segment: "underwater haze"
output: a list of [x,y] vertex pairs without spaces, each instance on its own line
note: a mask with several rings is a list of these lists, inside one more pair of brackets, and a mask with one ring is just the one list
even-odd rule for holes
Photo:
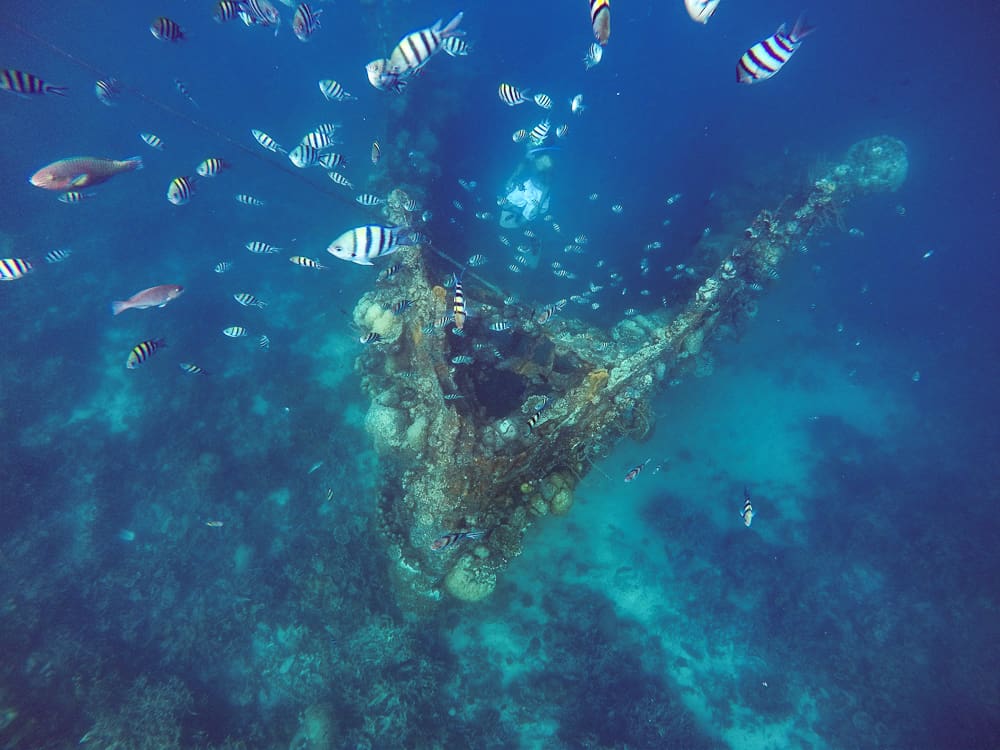
[[[294,34],[296,6],[262,0],[108,2],[5,3],[0,10],[0,309],[4,326],[0,363],[0,564],[0,748],[43,750],[510,748],[821,750],[948,748],[984,750],[1000,746],[1000,391],[998,48],[1000,10],[993,4],[835,2],[806,7],[784,0],[722,0],[706,25],[693,21],[681,1],[610,0],[611,36],[595,53],[589,0],[520,4],[353,0],[309,3],[318,25]],[[417,606],[389,561],[400,553],[381,525],[376,500],[398,468],[372,429],[364,377],[384,343],[360,324],[359,301],[405,254],[389,246],[370,268],[326,250],[345,231],[402,215],[450,312],[459,275],[470,321],[491,322],[484,300],[506,296],[514,330],[550,325],[603,335],[628,322],[676,314],[766,209],[780,215],[861,141],[883,135],[903,142],[909,167],[898,190],[855,197],[757,289],[751,318],[715,341],[643,406],[651,425],[593,457],[581,473],[568,514],[538,514],[488,597],[464,602],[441,582],[438,600]],[[460,42],[371,82],[365,65],[390,54],[402,37],[462,12]],[[769,79],[737,83],[738,60],[804,11],[814,29]],[[432,555],[488,557],[495,542],[442,516]],[[61,189],[28,182],[42,168],[70,157],[136,158],[143,167],[70,163]],[[517,355],[501,331],[455,369],[506,368]],[[299,167],[286,155],[323,122],[338,126],[305,159],[342,154],[344,165]],[[427,337],[463,336],[454,312],[448,321],[411,320]],[[480,414],[506,414],[508,393],[478,394]],[[509,107],[497,93],[508,82],[526,100]],[[323,79],[344,87],[343,102],[322,95]],[[214,177],[196,169],[211,157],[224,165]],[[547,433],[537,432],[531,449],[545,454]],[[416,314],[402,303],[389,322]]]

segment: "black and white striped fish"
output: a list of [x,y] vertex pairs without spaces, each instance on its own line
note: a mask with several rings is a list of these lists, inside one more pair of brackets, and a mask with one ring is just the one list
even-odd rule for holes
[[220,0],[216,5],[213,17],[217,23],[224,23],[238,18],[243,10],[243,4],[242,0]]
[[335,80],[331,79],[325,79],[318,82],[319,88],[323,96],[328,100],[337,102],[356,100],[357,97],[347,92],[341,84]]
[[543,93],[538,93],[534,95],[533,100],[537,106],[547,110],[552,108],[553,104],[551,97]]
[[60,195],[57,200],[64,203],[71,204],[76,204],[93,197],[97,194],[93,192],[69,191]]
[[227,261],[221,261],[213,267],[213,271],[218,274],[226,273],[231,269],[233,265],[231,261],[225,260]]
[[306,168],[319,165],[320,163],[319,159],[321,154],[318,148],[305,144],[301,144],[288,153],[289,160],[298,168]]
[[461,280],[461,273],[455,277],[455,286],[453,296],[453,316],[455,328],[460,331],[463,329],[467,316],[464,301],[464,295]]
[[100,102],[106,106],[115,106],[121,94],[121,86],[118,80],[112,77],[107,79],[102,79],[95,82],[95,95]]
[[190,374],[196,374],[207,375],[208,373],[203,368],[196,364],[187,362],[183,362],[178,365],[183,372]]
[[52,264],[62,262],[66,260],[71,256],[72,252],[70,249],[55,249],[45,254],[44,258],[45,262]]
[[187,204],[190,200],[195,190],[193,177],[180,176],[173,179],[168,187],[167,196],[168,201],[174,205],[179,206]]
[[282,248],[273,246],[266,242],[257,240],[259,241],[249,241],[245,246],[251,253],[258,254],[276,254],[281,252]]
[[509,321],[504,320],[500,320],[493,323],[489,326],[489,330],[496,332],[508,332],[513,328],[513,324]]
[[337,184],[353,189],[354,187],[352,182],[344,175],[335,171],[330,171],[328,174],[329,178]]
[[499,85],[498,94],[500,99],[509,106],[514,106],[530,101],[525,91],[524,93],[512,85],[504,82]]
[[165,339],[161,338],[160,339],[146,340],[139,343],[132,348],[128,357],[126,364],[127,369],[134,369],[139,365],[143,363],[158,350],[166,346]]
[[345,231],[327,247],[327,252],[340,259],[363,265],[373,265],[371,259],[390,254],[405,245],[418,244],[423,241],[422,237],[410,228],[398,226],[366,225]]
[[446,26],[442,27],[442,20],[438,20],[433,26],[410,33],[400,40],[388,59],[388,64],[384,75],[399,77],[409,77],[422,68],[435,53],[439,51],[443,42],[450,37],[459,36],[465,32],[456,30],[464,15],[460,11]]
[[809,25],[803,15],[799,17],[790,34],[786,30],[786,24],[782,24],[780,28],[772,35],[751,46],[740,58],[737,65],[737,83],[752,83],[768,79],[775,75],[791,57],[800,45],[803,38],[814,31],[815,27]]
[[235,325],[224,328],[222,332],[226,337],[233,338],[239,338],[247,336],[249,332],[246,328],[242,326]]
[[529,139],[533,145],[538,146],[542,145],[548,137],[551,125],[550,121],[546,119],[533,127],[529,134]]
[[311,258],[303,256],[290,256],[289,261],[298,266],[315,270],[325,270],[327,267],[323,265]]
[[377,165],[379,163],[381,155],[381,149],[377,140],[372,143],[371,154],[371,160],[373,165]]
[[244,292],[240,292],[233,295],[234,299],[241,305],[247,307],[255,307],[262,309],[267,306],[267,303],[251,294]]
[[269,151],[274,152],[286,153],[286,150],[279,145],[276,140],[263,131],[256,129],[252,129],[251,132],[255,140],[264,148]]
[[341,167],[346,166],[347,160],[342,154],[333,152],[322,153],[318,158],[318,163],[328,170],[331,170],[337,167]]
[[264,351],[270,351],[270,341],[269,337],[265,334],[258,335],[257,342],[258,348]]
[[442,42],[442,50],[452,57],[462,56],[466,56],[470,53],[471,49],[470,45],[458,36],[450,36]]
[[478,253],[471,256],[468,260],[468,267],[478,267],[484,265],[488,260],[486,256],[482,253]]
[[303,42],[307,42],[315,31],[321,26],[318,17],[323,11],[321,10],[314,11],[305,3],[301,3],[297,8],[293,17],[292,26],[293,32],[298,39]]
[[754,516],[754,512],[748,489],[745,485],[744,490],[744,504],[740,515],[743,520],[746,527],[750,527]]
[[163,150],[163,142],[160,137],[152,133],[143,132],[139,134],[142,141],[152,148],[161,151]]
[[68,89],[64,87],[54,86],[32,74],[12,69],[1,69],[0,74],[0,90],[4,90],[21,95],[53,94],[65,96]]
[[174,21],[166,17],[157,17],[150,25],[150,32],[156,38],[162,41],[178,42],[185,40],[185,35],[181,27]]
[[19,279],[34,270],[31,262],[25,259],[17,258],[7,258],[5,259],[0,259],[0,281],[10,281]]
[[523,128],[516,130],[512,135],[512,139],[514,143],[520,143],[527,139],[528,135],[528,131]]
[[395,303],[389,308],[394,316],[398,316],[408,311],[413,306],[413,301],[408,299],[404,299]]
[[211,157],[204,160],[196,167],[196,171],[199,176],[209,177],[215,176],[227,169],[229,165],[222,158]]
[[552,402],[552,397],[545,397],[542,403],[527,421],[527,425],[530,431],[536,426],[540,419],[542,413],[549,407]]
[[397,273],[403,267],[402,263],[397,262],[384,269],[379,274],[376,281],[384,281],[389,279]]
[[367,193],[356,196],[355,200],[360,204],[367,207],[372,207],[380,205],[385,201],[379,196]]
[[258,207],[262,207],[266,205],[264,201],[248,194],[237,194],[233,197],[237,202],[247,206]]
[[359,338],[360,343],[367,344],[378,343],[382,338],[380,334],[373,331]]
[[304,135],[300,141],[300,145],[305,145],[318,150],[327,149],[334,145],[337,141],[332,134],[323,133],[315,130]]

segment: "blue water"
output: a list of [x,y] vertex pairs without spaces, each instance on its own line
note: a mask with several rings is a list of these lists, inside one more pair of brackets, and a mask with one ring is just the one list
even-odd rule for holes
[[[734,82],[739,54],[802,10],[793,2],[724,0],[707,27],[690,22],[681,3],[612,3],[612,34],[601,65],[586,73],[581,59],[592,39],[585,2],[468,5],[462,26],[474,51],[466,58],[435,57],[401,97],[372,89],[363,67],[406,33],[460,8],[436,1],[323,4],[322,27],[307,45],[293,38],[285,5],[281,32],[213,22],[210,2],[32,4],[0,10],[0,63],[70,88],[70,95],[22,98],[0,91],[0,257],[31,258],[35,272],[0,286],[4,334],[0,367],[3,527],[0,536],[0,741],[8,748],[433,748],[993,748],[1000,737],[997,372],[998,101],[996,38],[1000,15],[992,5],[840,3],[807,9],[817,28],[776,78],[748,87]],[[459,262],[480,251],[491,259],[478,274],[538,306],[605,282],[598,309],[573,305],[567,313],[608,329],[630,306],[647,313],[685,301],[696,285],[663,266],[715,267],[699,246],[702,236],[738,236],[761,208],[774,208],[862,138],[885,134],[906,142],[910,174],[899,192],[856,199],[836,227],[787,261],[740,338],[713,344],[714,373],[676,383],[654,401],[658,427],[647,443],[622,442],[581,484],[570,516],[537,522],[491,597],[477,604],[442,603],[432,614],[407,611],[394,594],[373,501],[379,464],[366,430],[351,309],[374,275],[322,252],[337,234],[378,217],[318,170],[300,171],[250,139],[255,127],[290,145],[321,121],[343,122],[343,152],[358,193],[412,187],[433,215],[421,230]],[[564,231],[544,234],[541,269],[514,275],[494,220],[480,221],[525,153],[510,135],[546,116],[571,128],[553,156],[551,213]],[[115,177],[81,205],[65,205],[25,180],[43,164],[79,154],[145,158],[144,170]],[[188,206],[171,206],[166,185],[210,155],[227,159],[233,170],[201,183]],[[184,284],[186,293],[167,307],[109,315],[110,301],[165,282]],[[500,80],[549,94],[556,104],[548,116],[531,103],[508,109],[495,95]],[[190,39],[176,46],[155,40],[146,28],[161,13],[181,23]],[[132,345],[159,336],[169,344],[134,372],[123,367]],[[126,89],[115,108],[92,96],[95,79],[117,75]],[[359,101],[324,102],[315,83],[337,78]],[[290,265],[287,255],[309,255],[331,266],[325,274]],[[278,256],[251,256],[242,246],[256,239],[285,248]],[[270,302],[264,310],[238,307],[230,295],[244,290]],[[746,485],[759,515],[747,530],[738,515]],[[46,265],[41,256],[58,247],[74,251],[66,262]],[[561,247],[582,232],[587,253],[569,257]],[[555,279],[546,268],[558,259],[580,279]],[[263,210],[237,205],[236,192],[265,198]],[[648,457],[652,463],[633,485],[620,477]],[[177,95],[173,79],[185,80],[199,108]],[[220,330],[242,324],[252,336],[230,341]],[[163,153],[139,141],[142,130],[163,138]],[[182,374],[178,362],[197,362],[210,376]],[[580,92],[588,109],[573,117],[567,101]],[[384,158],[374,170],[367,154],[377,138]],[[433,255],[441,280],[456,267]],[[235,264],[225,276],[211,269],[226,258]]]

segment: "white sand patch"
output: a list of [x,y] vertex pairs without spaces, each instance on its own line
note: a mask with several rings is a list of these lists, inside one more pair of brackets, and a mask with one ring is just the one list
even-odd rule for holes
[[[546,519],[534,530],[523,555],[512,563],[509,576],[519,589],[540,596],[567,586],[584,586],[611,600],[620,616],[638,621],[667,654],[668,679],[705,732],[740,750],[798,747],[826,748],[828,744],[813,731],[821,709],[810,693],[798,691],[797,703],[785,716],[765,718],[732,700],[749,674],[762,683],[782,672],[781,665],[766,665],[739,620],[705,615],[704,603],[688,579],[692,570],[707,570],[696,560],[677,569],[668,556],[669,539],[644,540],[659,533],[647,529],[640,510],[649,500],[680,503],[678,517],[706,519],[720,534],[758,534],[765,544],[779,527],[793,527],[807,518],[798,498],[811,492],[808,482],[818,457],[810,454],[807,432],[811,417],[839,419],[868,434],[882,436],[901,408],[897,399],[874,384],[860,384],[834,366],[815,357],[795,360],[806,374],[796,379],[778,380],[770,370],[748,368],[742,362],[738,371],[721,367],[711,379],[687,382],[661,396],[657,411],[661,415],[654,440],[642,445],[625,443],[577,488],[578,501],[570,514],[571,530],[560,520]],[[511,627],[490,624],[474,642],[489,649],[511,678],[524,672],[520,664],[505,665],[507,656],[524,652]],[[740,515],[744,480],[761,507],[751,529],[744,529]],[[724,594],[739,609],[750,612],[761,604],[753,595],[733,588]],[[653,459],[633,484],[620,481],[628,469],[648,458]],[[877,578],[855,570],[856,586],[866,593],[877,586]],[[651,471],[663,459],[670,459],[662,472]],[[536,608],[530,615],[546,619]]]

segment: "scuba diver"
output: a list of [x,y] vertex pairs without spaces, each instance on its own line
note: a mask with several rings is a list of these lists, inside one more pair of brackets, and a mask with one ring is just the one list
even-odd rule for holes
[[557,147],[529,148],[524,160],[520,162],[507,182],[503,192],[504,200],[501,207],[500,226],[505,229],[517,229],[543,215],[549,211],[551,182],[549,173],[553,165],[552,152],[561,150]]

